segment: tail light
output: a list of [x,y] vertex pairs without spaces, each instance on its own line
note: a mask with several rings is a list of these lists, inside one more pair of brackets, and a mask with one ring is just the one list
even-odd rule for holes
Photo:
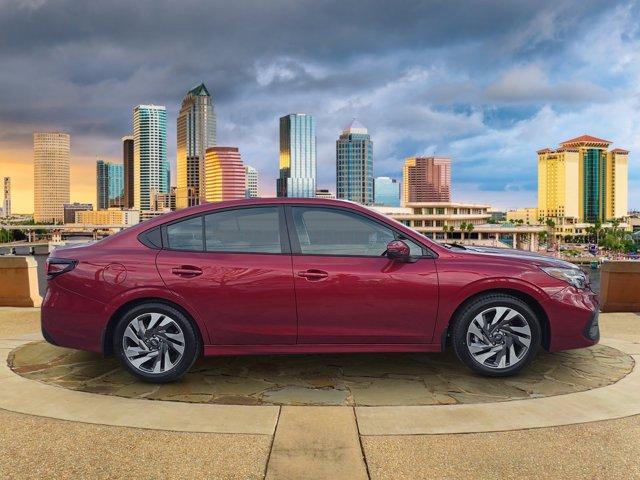
[[51,279],[62,274],[70,271],[74,269],[78,262],[76,260],[61,258],[50,257],[46,261],[46,271],[47,279]]

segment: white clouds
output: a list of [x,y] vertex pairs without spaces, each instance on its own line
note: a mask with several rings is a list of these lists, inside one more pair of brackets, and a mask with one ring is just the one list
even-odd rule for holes
[[[493,102],[514,103],[524,104],[529,103],[538,104],[542,102],[569,103],[577,103],[600,102],[610,98],[609,92],[603,87],[579,79],[563,80],[554,84],[550,82],[548,75],[540,65],[530,64],[510,69],[501,76],[497,81],[488,86],[485,93],[488,100]],[[564,72],[560,75],[570,74],[570,72]]]
[[[389,2],[373,3],[364,11],[359,3],[343,1],[339,15],[323,2],[255,3],[248,8],[245,4],[213,2],[154,3],[154,9],[122,0],[98,3],[63,0],[56,6],[34,0],[28,5],[42,6],[28,16],[12,7],[0,12],[0,111],[0,151],[22,139],[24,150],[30,150],[30,132],[37,128],[69,128],[74,138],[74,160],[92,163],[96,154],[116,159],[121,155],[119,137],[130,129],[132,106],[141,103],[156,103],[168,106],[168,157],[175,163],[175,116],[183,93],[202,80],[213,94],[217,110],[220,143],[239,146],[244,160],[259,169],[265,194],[273,194],[278,162],[278,117],[291,112],[306,112],[317,117],[319,185],[333,187],[335,176],[335,141],[343,125],[355,116],[368,127],[374,141],[375,173],[399,176],[404,156],[435,153],[453,156],[454,191],[460,200],[479,200],[512,207],[535,202],[536,150],[583,133],[606,137],[631,150],[631,185],[640,184],[640,170],[635,157],[640,154],[640,45],[637,1],[621,2],[554,0],[414,3],[401,9]],[[640,208],[640,194],[632,193],[632,204]],[[69,17],[68,11],[76,12],[78,19]]]

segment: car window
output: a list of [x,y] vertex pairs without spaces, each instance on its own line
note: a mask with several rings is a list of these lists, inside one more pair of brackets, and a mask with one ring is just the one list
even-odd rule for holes
[[279,213],[277,207],[261,207],[257,208],[246,208],[224,211],[205,215],[205,230],[206,250],[220,252],[263,253],[282,253],[280,236]]
[[202,216],[191,218],[171,224],[166,227],[168,245],[170,249],[182,250],[201,251],[203,250]]
[[[310,255],[381,256],[385,251],[388,243],[396,238],[395,231],[361,215],[341,210],[333,209],[305,207],[292,207],[295,229],[300,245],[301,253]],[[411,247],[411,256],[422,256],[422,247],[409,240],[403,240]]]

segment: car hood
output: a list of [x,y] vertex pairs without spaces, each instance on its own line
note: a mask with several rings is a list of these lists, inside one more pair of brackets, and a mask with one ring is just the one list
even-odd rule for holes
[[476,255],[480,255],[497,258],[523,262],[543,266],[550,266],[562,268],[579,268],[578,266],[569,262],[563,260],[532,252],[513,249],[509,249],[493,247],[473,246],[464,246],[464,250],[460,249],[459,252],[463,254]]

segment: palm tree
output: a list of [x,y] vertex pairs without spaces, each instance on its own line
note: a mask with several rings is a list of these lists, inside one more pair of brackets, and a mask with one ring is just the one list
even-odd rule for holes
[[461,242],[464,242],[464,234],[466,230],[467,226],[467,224],[466,222],[462,222],[460,225],[461,235]]
[[471,238],[470,235],[471,233],[474,229],[474,225],[472,223],[468,223],[466,227],[466,228],[469,233],[469,239]]
[[548,229],[548,241],[550,247],[554,242],[553,230],[556,225],[553,219],[549,218],[547,218],[545,223]]

